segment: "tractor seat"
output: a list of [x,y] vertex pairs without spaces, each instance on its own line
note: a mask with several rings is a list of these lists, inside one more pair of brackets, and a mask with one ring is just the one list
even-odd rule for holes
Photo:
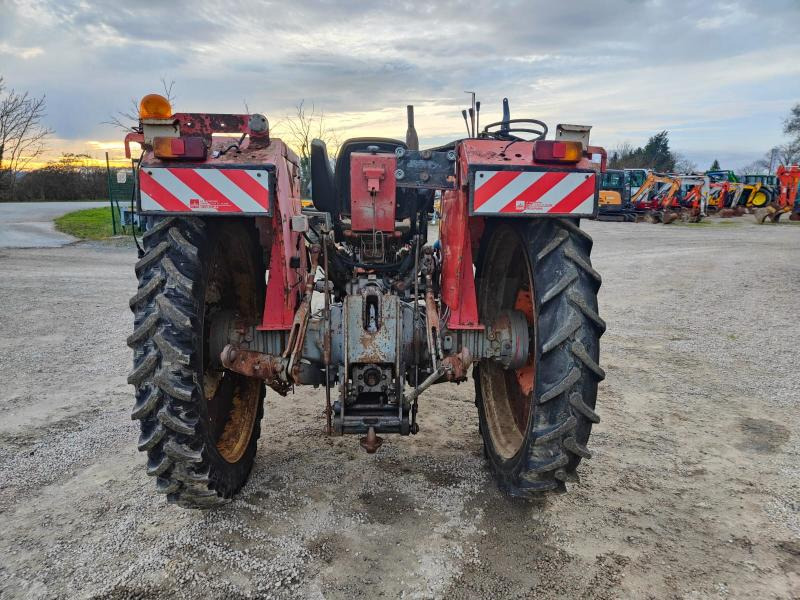
[[316,210],[336,215],[338,211],[338,205],[333,173],[325,142],[315,138],[310,145],[310,160],[311,182],[312,201]]
[[310,154],[312,189],[312,199],[314,206],[317,210],[337,215],[341,214],[350,215],[350,157],[353,152],[366,152],[368,147],[376,146],[381,153],[393,153],[397,147],[406,148],[406,144],[398,140],[383,138],[353,138],[344,142],[340,149],[336,162],[335,173],[332,169],[325,142],[316,139],[311,142]]
[[339,200],[340,213],[350,215],[350,155],[355,152],[367,152],[367,147],[376,146],[379,153],[394,153],[397,147],[407,148],[406,144],[400,140],[385,138],[352,138],[343,143],[337,156],[334,177],[334,182]]

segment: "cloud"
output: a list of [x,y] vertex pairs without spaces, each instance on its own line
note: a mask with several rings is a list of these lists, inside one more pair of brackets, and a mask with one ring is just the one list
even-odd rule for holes
[[35,46],[31,47],[20,47],[12,46],[6,43],[0,43],[0,54],[5,54],[25,60],[34,58],[43,54],[44,50],[40,47]]
[[[485,122],[499,114],[500,100],[509,96],[515,116],[541,117],[550,123],[584,120],[593,123],[595,140],[610,145],[626,139],[641,144],[651,133],[667,127],[685,149],[723,148],[756,156],[781,139],[780,120],[800,95],[796,58],[800,53],[796,32],[800,9],[794,0],[744,0],[717,2],[695,0],[647,1],[620,0],[563,2],[510,0],[424,2],[413,0],[253,2],[242,0],[222,3],[203,0],[127,5],[109,1],[48,0],[6,3],[0,27],[2,74],[13,87],[47,94],[50,124],[63,139],[110,140],[118,133],[101,124],[113,110],[127,107],[130,99],[160,88],[159,78],[175,79],[178,110],[236,112],[246,104],[278,121],[302,99],[324,109],[329,121],[346,134],[403,135],[405,103],[417,104],[417,125],[423,140],[438,143],[463,132],[460,110],[468,100],[463,90],[477,90],[483,102]],[[3,50],[37,50],[26,57]]]

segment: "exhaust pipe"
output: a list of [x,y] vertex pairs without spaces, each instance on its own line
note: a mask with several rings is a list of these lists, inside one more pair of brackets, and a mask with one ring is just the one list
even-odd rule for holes
[[500,132],[504,134],[508,133],[510,126],[510,110],[509,105],[508,98],[503,98],[502,105],[502,123],[500,128]]
[[406,134],[406,142],[408,150],[415,151],[419,150],[419,142],[417,133],[414,124],[414,109],[413,105],[407,105],[407,118],[408,126]]

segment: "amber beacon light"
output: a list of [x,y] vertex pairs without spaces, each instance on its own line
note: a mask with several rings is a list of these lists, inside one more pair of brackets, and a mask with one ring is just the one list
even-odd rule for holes
[[172,108],[167,98],[157,94],[148,94],[141,99],[139,106],[139,115],[141,119],[166,119],[172,116]]

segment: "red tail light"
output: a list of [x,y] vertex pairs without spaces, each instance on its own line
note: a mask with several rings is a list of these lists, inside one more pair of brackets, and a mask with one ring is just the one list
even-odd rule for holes
[[202,161],[206,159],[207,155],[207,149],[204,141],[202,137],[194,136],[196,137],[155,137],[153,141],[154,153],[156,157],[161,159],[184,160],[195,160]]
[[569,141],[557,141],[541,140],[534,143],[534,159],[539,162],[553,162],[576,163],[580,161],[583,155],[583,146],[581,142]]

